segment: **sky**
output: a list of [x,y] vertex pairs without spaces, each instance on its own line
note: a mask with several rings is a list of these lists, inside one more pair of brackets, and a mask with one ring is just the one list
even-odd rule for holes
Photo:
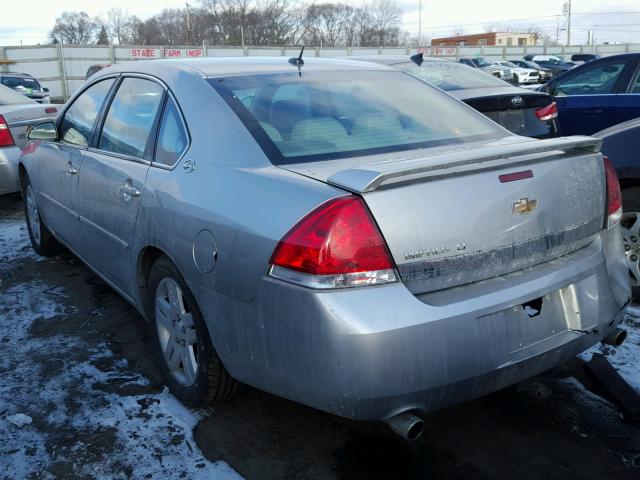
[[[483,32],[486,24],[497,23],[525,29],[531,26],[537,26],[555,40],[557,32],[561,43],[566,43],[567,32],[564,28],[565,20],[561,15],[564,0],[536,0],[532,3],[513,0],[464,0],[450,1],[422,0],[422,33],[426,40],[436,37],[453,35],[457,32],[467,34]],[[0,18],[0,45],[23,45],[45,43],[56,17],[66,10],[82,10],[93,16],[99,15],[114,7],[121,8],[138,17],[145,19],[165,8],[178,8],[184,6],[184,0],[141,0],[134,2],[127,0],[30,0],[28,8],[18,8],[16,2],[9,2],[13,6],[4,9]],[[588,30],[594,30],[596,42],[640,43],[640,0],[572,0],[572,44],[586,43]],[[419,10],[420,0],[396,0],[402,12],[402,27],[416,37],[419,31]],[[351,4],[362,4],[367,0],[315,0],[319,3],[326,1],[344,1]],[[191,0],[191,5],[197,5],[199,0]],[[558,22],[561,28],[557,31]]]

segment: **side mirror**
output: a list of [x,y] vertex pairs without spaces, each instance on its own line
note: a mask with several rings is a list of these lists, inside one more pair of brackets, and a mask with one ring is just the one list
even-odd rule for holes
[[30,140],[42,140],[55,141],[58,139],[58,135],[56,127],[53,122],[47,122],[38,124],[31,128],[28,133],[27,138]]
[[45,87],[43,87],[42,90],[47,93],[50,91],[49,88]]

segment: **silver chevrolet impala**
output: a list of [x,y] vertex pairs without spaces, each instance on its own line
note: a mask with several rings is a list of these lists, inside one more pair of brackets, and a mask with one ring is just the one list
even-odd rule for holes
[[538,140],[515,136],[442,91],[385,66],[347,60],[266,58],[210,59],[141,62],[113,66],[96,73],[68,103],[55,122],[34,127],[19,169],[33,249],[42,255],[55,254],[63,244],[139,310],[151,326],[158,357],[171,390],[187,405],[197,406],[230,398],[242,383],[345,417],[366,420],[384,420],[407,439],[418,436],[423,422],[415,416],[500,389],[562,363],[597,342],[614,336],[631,293],[620,230],[621,199],[615,171],[599,151],[599,141],[588,136]]

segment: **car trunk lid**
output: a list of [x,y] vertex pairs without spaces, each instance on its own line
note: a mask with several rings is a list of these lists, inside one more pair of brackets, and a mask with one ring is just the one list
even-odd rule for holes
[[41,105],[30,103],[29,104],[0,106],[0,113],[8,124],[12,136],[17,146],[21,148],[27,143],[27,130],[33,125],[53,119],[57,115],[58,107],[51,105]]
[[433,149],[430,154],[401,158],[386,158],[358,165],[356,159],[351,159],[352,166],[345,168],[343,162],[289,165],[285,168],[359,194],[364,198],[386,240],[403,282],[416,294],[443,289],[506,274],[563,256],[590,243],[603,226],[605,207],[604,169],[598,140],[586,136],[536,141],[515,138],[494,144],[468,145],[464,148]]
[[552,132],[549,123],[541,120],[535,114],[536,110],[548,106],[553,100],[549,95],[538,92],[531,92],[518,88],[508,88],[501,92],[490,93],[482,89],[475,94],[471,91],[462,92],[458,97],[471,107],[481,112],[491,119],[513,133],[524,136],[533,137],[540,137],[547,136]]

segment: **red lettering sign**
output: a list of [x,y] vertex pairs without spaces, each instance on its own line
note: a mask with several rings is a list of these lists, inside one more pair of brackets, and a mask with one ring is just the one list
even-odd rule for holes
[[156,57],[156,53],[155,49],[131,49],[130,53],[132,57]]

